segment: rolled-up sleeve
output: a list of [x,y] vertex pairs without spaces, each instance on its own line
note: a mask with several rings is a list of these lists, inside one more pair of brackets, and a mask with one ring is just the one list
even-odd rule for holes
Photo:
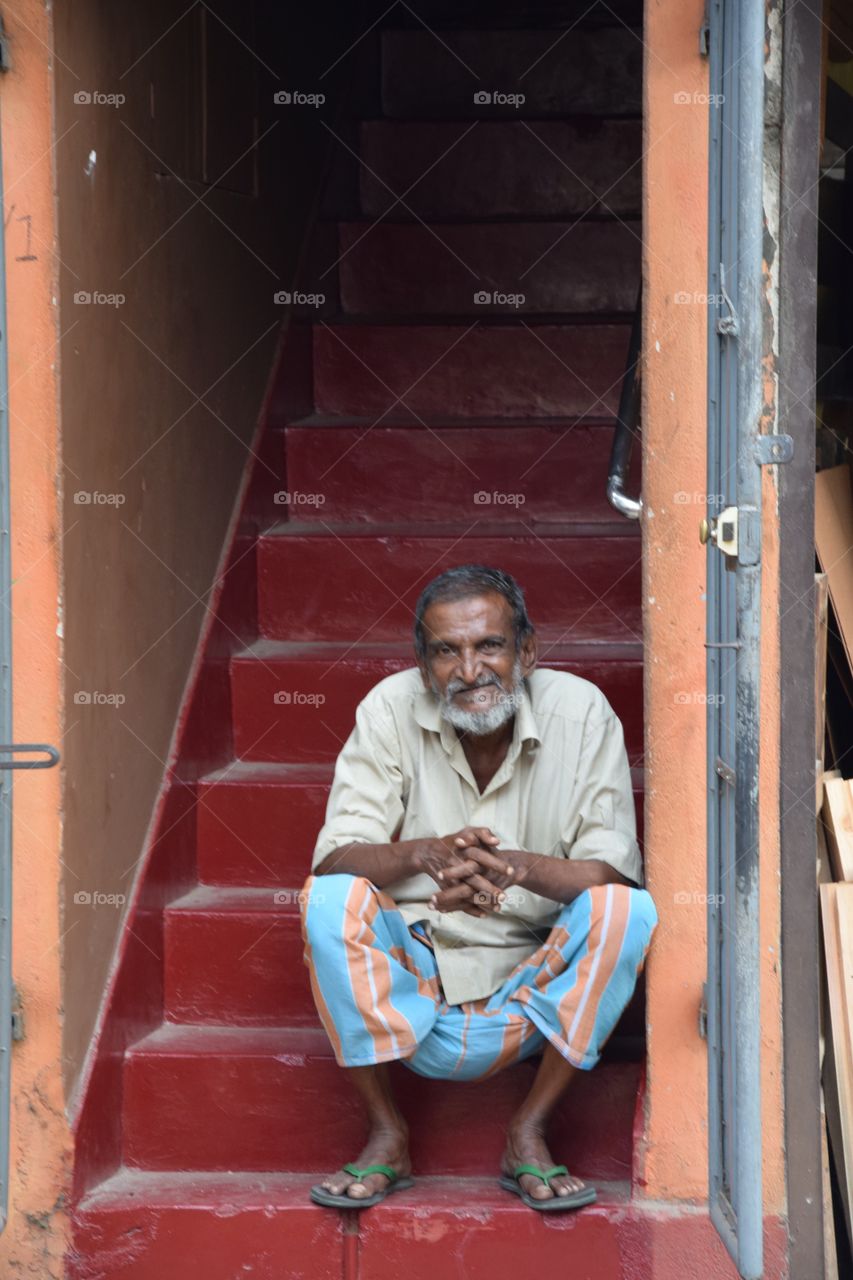
[[399,826],[404,814],[402,774],[398,739],[392,718],[379,701],[368,696],[357,707],[354,728],[338,756],[324,821],[316,842],[311,864],[313,869],[334,849],[351,842],[388,843]]
[[630,771],[621,721],[606,703],[606,711],[592,708],[584,727],[577,782],[561,835],[562,853],[573,859],[600,859],[637,884],[643,884],[642,862],[636,836],[636,819]]

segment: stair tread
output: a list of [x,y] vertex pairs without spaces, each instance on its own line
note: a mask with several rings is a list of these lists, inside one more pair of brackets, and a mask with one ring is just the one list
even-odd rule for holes
[[331,781],[332,767],[331,762],[288,763],[235,759],[227,764],[203,774],[196,780],[198,784],[210,786],[223,784],[244,785],[248,783],[273,785],[302,783],[316,785]]
[[[271,913],[279,917],[298,916],[298,903],[290,901],[275,902],[275,893],[280,892],[292,894],[296,891],[294,887],[285,885],[275,887],[232,885],[219,885],[201,882],[192,889],[167,903],[165,909],[168,914],[176,914],[184,912],[227,913],[236,912],[241,913],[254,912]],[[306,876],[310,863],[310,856],[306,851]]]
[[424,415],[420,418],[389,414],[377,422],[376,416],[361,416],[318,412],[286,420],[270,430],[281,431],[290,428],[325,428],[406,429],[440,431],[445,428],[466,429],[490,428],[512,431],[527,429],[535,430],[552,428],[569,429],[576,425],[613,429],[615,418],[607,415],[589,416],[544,417],[466,418],[449,415],[434,416]]
[[[76,1213],[123,1208],[168,1206],[178,1203],[191,1207],[212,1209],[219,1213],[256,1206],[287,1208],[292,1205],[302,1208],[309,1187],[317,1181],[317,1173],[291,1173],[264,1171],[216,1171],[200,1170],[158,1171],[123,1166],[90,1189],[76,1206]],[[406,1196],[406,1204],[458,1207],[460,1213],[466,1213],[468,1203],[475,1199],[478,1209],[529,1211],[517,1197],[510,1197],[493,1178],[460,1175],[449,1177],[420,1175],[410,1191],[394,1193],[393,1202],[402,1204],[401,1197]],[[630,1201],[630,1185],[627,1181],[607,1182],[596,1180],[597,1208],[622,1207]],[[466,1192],[460,1196],[460,1184],[464,1186]]]
[[[328,641],[288,641],[261,636],[233,654],[232,661],[281,661],[297,659],[321,659],[325,662],[366,659],[398,659],[405,656],[412,656],[411,666],[415,665],[411,644],[403,639],[372,642]],[[592,639],[580,641],[562,642],[550,637],[547,629],[541,627],[538,631],[540,643],[548,648],[547,660],[539,664],[547,668],[552,662],[561,661],[610,658],[642,661],[643,645],[641,641],[600,641]]]
[[612,525],[583,520],[575,521],[547,521],[535,518],[522,522],[506,520],[500,521],[471,520],[456,522],[408,522],[368,525],[363,522],[336,523],[332,522],[286,520],[270,525],[259,533],[259,539],[270,537],[296,537],[300,536],[346,538],[363,538],[372,540],[403,537],[421,542],[430,539],[457,539],[464,535],[468,541],[477,538],[493,540],[528,539],[532,537],[567,538],[594,537],[597,542],[605,539],[634,541],[640,538],[640,523],[617,518],[615,511]]

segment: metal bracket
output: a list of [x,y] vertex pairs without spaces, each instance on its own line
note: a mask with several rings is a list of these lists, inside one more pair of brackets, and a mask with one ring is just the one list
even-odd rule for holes
[[729,315],[718,317],[715,325],[717,333],[726,336],[737,336],[739,332],[739,319],[734,305],[726,289],[725,276],[725,265],[721,261],[719,265],[720,281],[720,291],[722,299],[729,311]]
[[715,773],[732,786],[736,785],[736,771],[719,756],[717,756],[715,762]]
[[11,68],[11,61],[9,49],[9,42],[1,14],[0,17],[0,73],[8,72]]
[[710,26],[709,7],[708,0],[706,0],[704,8],[703,16],[699,31],[699,56],[705,58],[709,57],[710,47]]
[[702,983],[702,990],[698,1018],[698,1027],[700,1038],[707,1040],[708,1034],[708,1018],[707,995],[707,982]]
[[12,1041],[19,1041],[25,1038],[24,1016],[22,1003],[19,990],[16,984],[12,983],[12,1009],[11,1013],[12,1031]]
[[756,437],[755,459],[758,465],[769,465],[789,462],[793,456],[793,437],[787,434],[761,434]]

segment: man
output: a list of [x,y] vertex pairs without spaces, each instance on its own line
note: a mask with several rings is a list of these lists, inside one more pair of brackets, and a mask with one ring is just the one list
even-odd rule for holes
[[339,754],[326,814],[301,899],[305,955],[317,1008],[336,1055],[366,1104],[371,1132],[357,1160],[311,1189],[312,1200],[328,1205],[363,1208],[412,1183],[406,1123],[392,1096],[387,1063],[396,1058],[422,1076],[480,1079],[541,1050],[543,1056],[528,1096],[509,1124],[500,1184],[540,1211],[574,1208],[595,1200],[595,1190],[555,1163],[544,1139],[548,1117],[578,1070],[591,1070],[633,990],[658,918],[651,897],[642,887],[631,783],[621,724],[599,688],[577,676],[536,667],[537,643],[521,590],[511,575],[479,564],[444,571],[424,589],[415,608],[415,667],[381,680],[358,705],[354,730]]

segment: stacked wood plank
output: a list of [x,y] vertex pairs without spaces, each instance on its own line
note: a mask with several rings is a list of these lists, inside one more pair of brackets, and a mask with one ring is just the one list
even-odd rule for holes
[[[820,890],[824,967],[821,1018],[821,1055],[826,1128],[828,1132],[828,1154],[824,1170],[825,1275],[838,1277],[829,1169],[830,1154],[841,1196],[848,1238],[853,1248],[853,1005],[853,777],[853,755],[846,744],[836,711],[849,715],[849,707],[835,708],[827,703],[827,673],[829,665],[836,677],[834,688],[845,693],[853,680],[853,496],[850,467],[846,465],[819,471],[816,476],[816,549],[822,572],[815,576],[815,703],[816,807],[818,812],[817,873]],[[828,750],[833,768],[824,770],[824,751]],[[828,663],[828,643],[833,654]]]

